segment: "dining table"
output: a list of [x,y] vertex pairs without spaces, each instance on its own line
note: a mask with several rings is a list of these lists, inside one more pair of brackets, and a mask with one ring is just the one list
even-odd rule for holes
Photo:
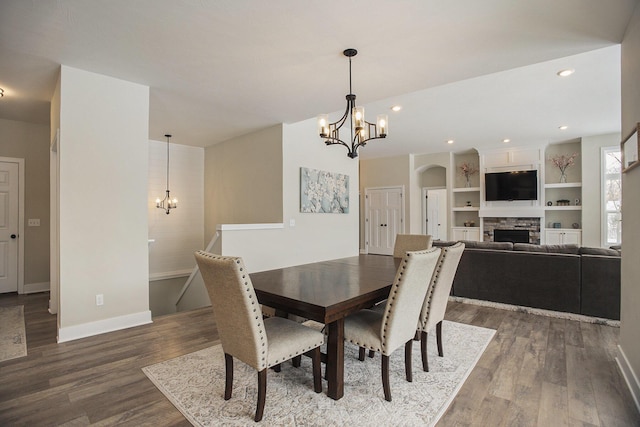
[[344,319],[350,314],[362,309],[369,308],[388,297],[400,260],[389,256],[382,255],[360,254],[362,255],[269,270],[249,274],[260,304],[274,308],[277,312],[295,315],[324,324],[327,337],[326,362],[327,395],[336,400],[344,396]]

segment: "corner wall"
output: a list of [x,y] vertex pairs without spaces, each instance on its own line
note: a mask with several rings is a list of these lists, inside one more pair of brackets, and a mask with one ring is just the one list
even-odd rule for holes
[[[149,88],[144,86],[62,65],[60,83],[60,137],[58,152],[60,165],[59,248],[60,305],[58,338],[60,342],[150,322],[148,279],[148,232],[147,207]],[[104,305],[97,306],[95,297],[99,294],[104,295]]]
[[[623,219],[621,314],[621,323],[619,343],[619,362],[636,400],[636,405],[640,411],[640,339],[640,288],[639,284],[640,268],[638,261],[640,254],[640,223],[637,219],[640,215],[640,168],[623,175],[622,215]],[[622,42],[622,136],[627,136],[640,120],[640,57],[640,5],[637,5]]]

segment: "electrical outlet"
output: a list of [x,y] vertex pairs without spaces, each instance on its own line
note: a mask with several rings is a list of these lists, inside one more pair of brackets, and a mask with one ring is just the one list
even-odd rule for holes
[[40,226],[40,219],[28,219],[28,226]]
[[96,297],[96,306],[102,306],[104,303],[104,299],[103,294],[97,294]]

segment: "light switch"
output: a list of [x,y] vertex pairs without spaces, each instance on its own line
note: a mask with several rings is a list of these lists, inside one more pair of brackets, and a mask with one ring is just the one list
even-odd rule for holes
[[290,227],[295,227],[295,219],[290,219]]
[[40,219],[28,219],[28,226],[40,226]]

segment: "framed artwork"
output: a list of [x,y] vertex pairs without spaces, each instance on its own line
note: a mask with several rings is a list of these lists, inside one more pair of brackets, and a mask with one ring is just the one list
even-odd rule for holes
[[627,137],[623,139],[621,143],[622,161],[622,172],[625,173],[632,169],[636,167],[640,164],[638,156],[639,152],[639,144],[638,135],[640,128],[640,123],[638,123],[635,128]]
[[305,213],[349,213],[349,176],[341,174],[301,167],[300,170],[300,212]]

